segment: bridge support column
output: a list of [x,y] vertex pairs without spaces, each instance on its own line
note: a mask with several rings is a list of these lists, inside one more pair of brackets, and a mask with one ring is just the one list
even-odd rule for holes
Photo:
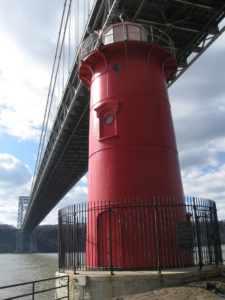
[[36,229],[31,232],[33,233],[27,234],[23,234],[21,230],[22,225],[24,216],[26,211],[27,206],[29,201],[29,197],[27,196],[20,196],[19,199],[18,206],[18,210],[17,229],[16,244],[16,248],[15,252],[18,253],[23,253],[23,240],[26,238],[30,239],[31,244],[30,253],[36,253],[37,251],[37,231]]

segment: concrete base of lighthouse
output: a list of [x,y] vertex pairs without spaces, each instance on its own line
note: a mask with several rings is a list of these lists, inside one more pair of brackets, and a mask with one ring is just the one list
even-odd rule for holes
[[[72,271],[61,273],[57,272],[55,277],[59,277],[69,275],[70,286],[69,291],[71,300],[85,299],[102,300],[129,295],[141,293],[164,288],[177,286],[200,280],[207,278],[218,276],[225,276],[225,267],[214,268],[205,266],[203,270],[196,270],[196,267],[184,269],[165,270],[160,274],[156,271],[122,271],[124,272],[114,271],[115,275],[113,276],[109,273],[98,271],[79,271],[79,274],[73,275]],[[63,289],[58,289],[56,293],[56,298],[67,296],[67,288]],[[67,279],[66,278],[62,278],[57,281],[57,286],[60,286],[66,283]]]

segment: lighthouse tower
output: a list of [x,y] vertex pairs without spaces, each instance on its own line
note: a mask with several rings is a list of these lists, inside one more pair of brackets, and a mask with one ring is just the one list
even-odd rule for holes
[[[166,85],[176,72],[177,68],[172,41],[164,32],[150,26],[146,27],[136,23],[125,22],[117,24],[113,24],[102,33],[102,46],[87,54],[81,61],[79,72],[79,77],[91,92],[90,109],[88,201],[90,209],[97,201],[118,199],[119,203],[123,202],[126,197],[152,197],[157,196],[164,197],[168,196],[183,197],[183,190],[179,164],[178,155],[169,99]],[[89,218],[87,243],[87,264],[98,267],[107,262],[101,261],[107,258],[107,253],[102,253],[104,246],[99,244],[99,230],[107,231],[108,214],[101,209],[94,212],[94,217]],[[117,234],[119,239],[123,239],[123,231],[120,227],[121,219],[125,213],[117,208],[113,210],[112,215],[114,219],[114,230]],[[116,253],[121,260],[113,264],[126,266],[127,260],[126,255],[121,259],[122,254]],[[96,252],[100,253],[98,260],[93,261],[92,257],[96,256]],[[139,267],[138,260],[135,266]]]

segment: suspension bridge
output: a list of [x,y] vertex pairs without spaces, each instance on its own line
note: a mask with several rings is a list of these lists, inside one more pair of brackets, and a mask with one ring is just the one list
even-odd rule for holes
[[104,44],[102,33],[111,24],[121,22],[119,16],[125,11],[129,21],[149,26],[149,35],[153,29],[165,32],[173,41],[178,68],[178,72],[173,77],[168,85],[168,88],[206,51],[225,30],[225,27],[220,26],[225,16],[225,7],[224,0],[209,1],[205,0],[190,1],[180,0],[97,0],[93,2],[89,0],[65,0],[62,15],[47,99],[42,129],[30,197],[25,217],[21,228],[23,233],[30,233],[48,214],[55,206],[70,190],[88,170],[89,126],[90,93],[78,77],[79,63],[86,54]]

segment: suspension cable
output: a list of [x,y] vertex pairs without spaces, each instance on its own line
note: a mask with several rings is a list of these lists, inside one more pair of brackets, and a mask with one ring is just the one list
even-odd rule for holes
[[86,19],[86,0],[84,0],[84,27],[85,29]]
[[[52,105],[53,98],[56,84],[58,78],[58,93],[60,90],[59,86],[60,82],[60,62],[63,63],[62,74],[63,84],[62,91],[62,95],[64,88],[64,71],[65,49],[65,39],[68,22],[69,19],[69,65],[70,63],[70,41],[71,19],[71,6],[72,0],[70,0],[67,15],[65,22],[64,23],[64,18],[67,0],[65,0],[64,5],[63,13],[61,21],[59,34],[57,44],[53,67],[48,94],[46,107],[45,109],[44,120],[42,126],[41,136],[39,144],[38,153],[36,161],[34,176],[32,182],[30,197],[32,195],[35,183],[36,178],[35,178],[39,171],[43,154],[43,150],[46,149],[48,142],[46,139],[46,132],[48,132],[49,115],[51,119],[51,113],[53,107],[54,109],[54,104]],[[75,52],[77,52],[79,40],[79,9],[80,5],[79,0],[77,0],[77,10],[76,7],[76,0],[75,3]],[[64,26],[64,30],[62,38],[60,50],[58,54],[59,47],[61,35],[63,24]],[[57,57],[57,53],[58,55],[58,60],[56,71],[55,70],[56,63]],[[60,101],[60,94],[58,100],[59,101],[58,105],[59,107]],[[86,11],[86,0],[85,0],[85,13]],[[88,10],[90,5],[89,0],[88,1]],[[62,53],[64,58],[61,60]],[[52,87],[53,78],[54,76],[54,82]],[[58,110],[57,106],[56,112]],[[49,101],[50,98],[50,103]],[[54,115],[53,118],[54,120]]]
[[77,0],[77,4],[76,17],[76,26],[77,24],[76,28],[77,30],[76,37],[76,47],[78,50],[79,38],[79,0]]
[[88,12],[88,17],[90,13],[90,0],[88,0],[87,10]]
[[62,88],[62,92],[63,94],[64,80],[64,67],[65,53],[65,46],[64,39],[62,43],[63,43],[63,61],[62,59],[63,65],[63,69],[62,67],[63,71],[63,80],[62,83],[63,81]]
[[[71,4],[72,0],[70,0],[70,2],[67,15],[66,21],[65,23],[63,37],[59,54],[57,67],[55,76],[54,81],[53,88],[51,96],[50,107],[48,113],[46,125],[44,135],[44,139],[45,141],[46,132],[48,125],[49,118],[51,106],[52,105],[52,101],[54,93],[55,85],[56,85],[57,75],[59,69],[59,65],[60,63],[61,57],[63,50],[65,38],[66,31],[69,17],[70,7],[71,9]],[[64,69],[63,68],[62,72],[63,70],[63,74],[64,73]],[[42,149],[43,151],[43,146]],[[42,152],[41,153],[42,155]]]
[[70,41],[71,37],[70,39],[71,31],[71,11],[70,9],[69,22],[69,47],[68,62],[68,75],[70,71]]
[[[44,119],[43,121],[41,134],[39,143],[38,152],[36,160],[34,175],[32,181],[31,191],[30,195],[31,195],[35,179],[36,173],[37,173],[37,169],[39,169],[40,157],[41,157],[40,152],[40,150],[43,146],[44,141],[43,138],[43,134],[46,118],[47,110],[49,102],[49,98],[51,90],[52,81],[54,72],[55,66],[58,50],[59,43],[60,39],[62,26],[65,12],[66,4],[67,0],[65,0],[64,5],[61,21],[60,26],[57,43],[54,59],[53,65],[50,82],[48,93],[46,106],[44,115]],[[41,154],[42,152],[42,150],[41,150]]]

